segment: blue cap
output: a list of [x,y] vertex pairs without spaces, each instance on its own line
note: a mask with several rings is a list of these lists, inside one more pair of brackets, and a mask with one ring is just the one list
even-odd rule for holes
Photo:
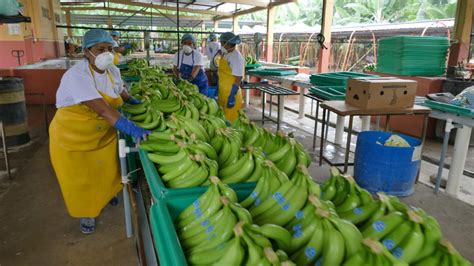
[[193,44],[196,44],[196,40],[194,36],[190,33],[186,33],[182,36],[181,43],[182,43],[187,40],[191,40]]
[[208,41],[213,41],[217,40],[217,35],[215,33],[211,33],[208,37]]
[[113,31],[109,34],[112,36],[116,36],[120,37],[120,33],[117,31]]
[[83,37],[83,46],[82,44],[83,49],[85,48],[89,48],[97,44],[102,43],[108,43],[113,44],[113,40],[111,36],[107,31],[100,29],[92,29],[85,33]]
[[234,33],[230,32],[224,32],[220,37],[220,41],[223,43],[235,44],[239,44],[241,43],[241,39],[239,35],[235,35]]

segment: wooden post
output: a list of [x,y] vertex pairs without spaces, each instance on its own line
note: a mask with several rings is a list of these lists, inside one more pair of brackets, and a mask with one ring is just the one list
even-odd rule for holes
[[[207,42],[205,38],[203,33],[201,33],[201,51],[204,52],[205,45]],[[204,32],[205,32],[206,28],[206,26],[204,22],[204,20],[201,25],[201,31]]]
[[72,38],[72,29],[70,28],[71,26],[71,12],[70,10],[66,10],[66,14],[65,15],[66,19],[66,23],[68,27],[67,29],[67,33],[68,37]]
[[219,21],[218,20],[214,20],[214,31],[217,32],[218,30],[219,25]]
[[272,62],[273,60],[273,40],[274,40],[273,36],[274,22],[276,7],[274,6],[269,6],[267,9],[267,24],[266,41],[265,58],[267,62]]
[[110,15],[107,20],[107,24],[110,29],[114,28],[113,27],[112,17],[111,19]]
[[237,34],[237,30],[239,29],[238,22],[238,16],[233,16],[232,19],[232,32],[236,34]]
[[333,17],[334,5],[334,0],[324,0],[323,3],[323,10],[321,28],[321,33],[325,38],[324,45],[328,49],[324,49],[322,46],[320,49],[317,72],[320,73],[328,71],[329,60],[330,56],[331,42],[331,30]]
[[455,20],[454,33],[452,37],[451,37],[454,41],[451,46],[448,64],[449,67],[456,67],[458,63],[467,60],[469,57],[469,52],[471,36],[473,17],[474,1],[470,0],[458,0],[456,13]]

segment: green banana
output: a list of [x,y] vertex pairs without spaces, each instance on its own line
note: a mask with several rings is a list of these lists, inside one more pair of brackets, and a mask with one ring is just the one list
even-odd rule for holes
[[292,238],[290,233],[284,228],[274,224],[265,224],[263,225],[255,228],[254,231],[258,229],[257,233],[259,233],[268,238],[273,240],[277,243],[277,247],[283,250],[288,250]]
[[424,238],[423,234],[421,230],[420,224],[416,223],[412,223],[412,230],[405,239],[401,242],[399,246],[392,251],[395,257],[408,263],[412,263],[414,259],[423,246]]
[[345,220],[334,218],[330,220],[338,231],[339,231],[344,240],[345,246],[345,257],[346,259],[353,255],[357,253],[361,248],[362,235],[355,225]]
[[348,195],[344,201],[339,205],[336,205],[336,210],[338,213],[348,211],[358,207],[361,203],[361,199],[360,199],[358,194],[356,191],[355,186],[357,186],[352,178],[346,180],[347,184],[349,187]]
[[386,236],[383,239],[382,244],[390,251],[397,247],[411,232],[412,230],[412,224],[413,222],[409,220],[405,220],[407,221],[402,222],[398,227]]
[[197,209],[207,209],[211,202],[213,201],[214,197],[219,196],[219,191],[217,187],[217,185],[211,185],[203,194],[190,205],[181,212],[176,219],[176,224],[180,221],[184,221],[184,223],[192,221],[194,218],[194,213],[195,215]]
[[244,232],[242,235],[242,238],[247,247],[247,251],[246,249],[247,254],[245,264],[248,265],[255,265],[259,263],[260,259],[263,255],[263,250],[261,247],[254,243],[252,239]]
[[159,165],[163,165],[170,164],[174,162],[183,160],[187,155],[186,151],[183,149],[180,150],[180,151],[173,155],[169,156],[165,155],[161,155],[152,153],[148,153],[148,158],[153,162],[158,164]]
[[392,231],[406,219],[405,214],[398,212],[394,212],[389,214],[378,219],[371,223],[371,225],[362,231],[362,235],[366,238],[373,238],[378,240],[381,239]]
[[161,176],[161,179],[166,182],[171,181],[171,180],[180,176],[186,173],[190,167],[194,164],[196,164],[196,162],[192,160],[191,159],[190,157],[186,157],[184,160],[180,161],[181,163],[180,165],[176,166],[175,170],[171,172],[165,174]]
[[325,223],[326,227],[326,231],[324,237],[324,243],[322,253],[322,266],[340,265],[344,261],[345,247],[344,239],[340,232],[332,226],[329,221]]
[[342,266],[352,266],[369,265],[365,263],[368,261],[366,261],[368,254],[367,250],[365,248],[361,248],[357,253],[353,255],[349,258],[343,262]]
[[241,206],[247,209],[248,209],[252,206],[258,202],[258,204],[261,204],[263,192],[267,189],[268,185],[268,177],[264,177],[260,179],[259,179],[255,188],[248,197],[241,202],[240,201]]
[[339,216],[343,219],[347,220],[357,225],[358,225],[366,221],[376,210],[380,208],[383,203],[380,201],[372,201],[366,205],[354,208],[354,209],[343,212],[338,212]]
[[431,255],[436,248],[440,239],[442,238],[442,234],[438,222],[432,216],[428,216],[424,218],[424,223],[422,223],[422,227],[425,240],[422,250],[418,253],[414,261],[417,262]]
[[250,213],[247,209],[243,208],[240,204],[231,201],[229,205],[233,212],[237,218],[239,222],[245,222],[249,224],[251,224],[253,223],[251,214]]
[[273,161],[273,162],[281,160],[284,156],[285,157],[290,150],[291,149],[291,145],[288,141],[285,145],[275,152],[267,156],[267,159]]
[[269,212],[273,206],[282,205],[285,201],[285,197],[288,197],[287,193],[291,190],[291,191],[295,191],[296,189],[293,182],[289,181],[288,181],[280,187],[272,196],[272,197],[267,199],[263,201],[263,203],[250,209],[250,213],[252,214],[252,217],[257,217],[265,212]]
[[229,247],[220,260],[219,259],[216,263],[212,264],[218,266],[227,265],[240,265],[244,258],[245,254],[244,250],[241,245],[241,234],[235,233],[235,237],[230,241],[232,242],[229,246]]
[[[298,250],[306,244],[308,243],[312,236],[314,231],[316,228],[321,226],[321,224],[320,219],[311,219],[309,223],[303,224],[297,224],[291,229],[293,230],[291,239],[290,246],[287,250],[289,253],[293,253]],[[304,221],[308,220],[310,219],[304,219],[306,220]]]

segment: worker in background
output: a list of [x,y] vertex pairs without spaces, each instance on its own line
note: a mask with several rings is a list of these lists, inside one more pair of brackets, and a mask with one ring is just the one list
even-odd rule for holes
[[112,62],[116,65],[120,63],[121,55],[125,50],[125,48],[124,46],[120,46],[118,42],[119,42],[120,38],[120,33],[117,31],[113,31],[109,34],[112,36],[113,40],[113,46],[114,58],[114,62]]
[[163,48],[161,47],[161,43],[160,45],[159,43],[155,45],[154,50],[155,53],[161,53],[163,52]]
[[221,50],[220,48],[221,57],[218,63],[218,75],[219,79],[218,86],[218,103],[223,109],[226,117],[231,123],[237,118],[239,109],[242,107],[242,95],[240,85],[244,72],[244,60],[242,54],[236,49],[236,45],[241,44],[241,37],[231,32],[226,32],[220,36]]
[[216,54],[218,53],[221,47],[220,44],[217,39],[217,35],[215,33],[211,33],[208,38],[207,41],[206,46],[205,53],[207,57],[210,61],[210,69],[212,74],[212,78],[210,83],[213,87],[217,85],[217,65],[215,61]]
[[194,84],[198,86],[200,93],[207,95],[208,84],[208,80],[206,75],[204,71],[204,61],[203,56],[196,48],[196,39],[191,33],[187,33],[183,35],[181,41],[182,49],[177,52],[174,57],[173,62],[173,71],[175,75],[189,81]]
[[86,234],[95,232],[95,219],[107,204],[118,205],[116,195],[122,188],[118,163],[117,144],[117,130],[129,135],[138,140],[145,139],[149,132],[137,126],[117,111],[125,102],[129,104],[141,104],[138,100],[130,96],[123,88],[120,72],[113,64],[113,40],[109,33],[100,29],[94,29],[87,32],[83,38],[83,50],[85,59],[71,67],[63,76],[56,95],[56,105],[58,109],[50,126],[50,155],[52,164],[57,177],[68,212],[72,217],[80,218],[80,231]]

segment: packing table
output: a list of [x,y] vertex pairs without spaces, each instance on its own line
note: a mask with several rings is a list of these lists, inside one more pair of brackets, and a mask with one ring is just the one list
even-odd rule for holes
[[[431,109],[427,107],[416,105],[410,108],[400,109],[364,109],[346,104],[345,101],[325,101],[320,104],[323,109],[323,117],[325,117],[327,112],[331,111],[342,117],[349,116],[349,124],[346,144],[344,166],[343,172],[346,173],[348,168],[349,163],[348,161],[349,157],[351,140],[353,121],[353,116],[386,116],[385,131],[389,129],[390,116],[395,115],[424,115],[424,122],[422,126],[422,147],[425,140],[428,117],[431,111]],[[323,159],[331,165],[330,161],[323,157],[324,143],[324,138],[321,137],[320,147],[320,152],[319,165],[321,165]],[[321,130],[321,136],[323,135],[326,126],[326,122],[323,118]],[[313,137],[313,142],[315,142],[316,134]]]

